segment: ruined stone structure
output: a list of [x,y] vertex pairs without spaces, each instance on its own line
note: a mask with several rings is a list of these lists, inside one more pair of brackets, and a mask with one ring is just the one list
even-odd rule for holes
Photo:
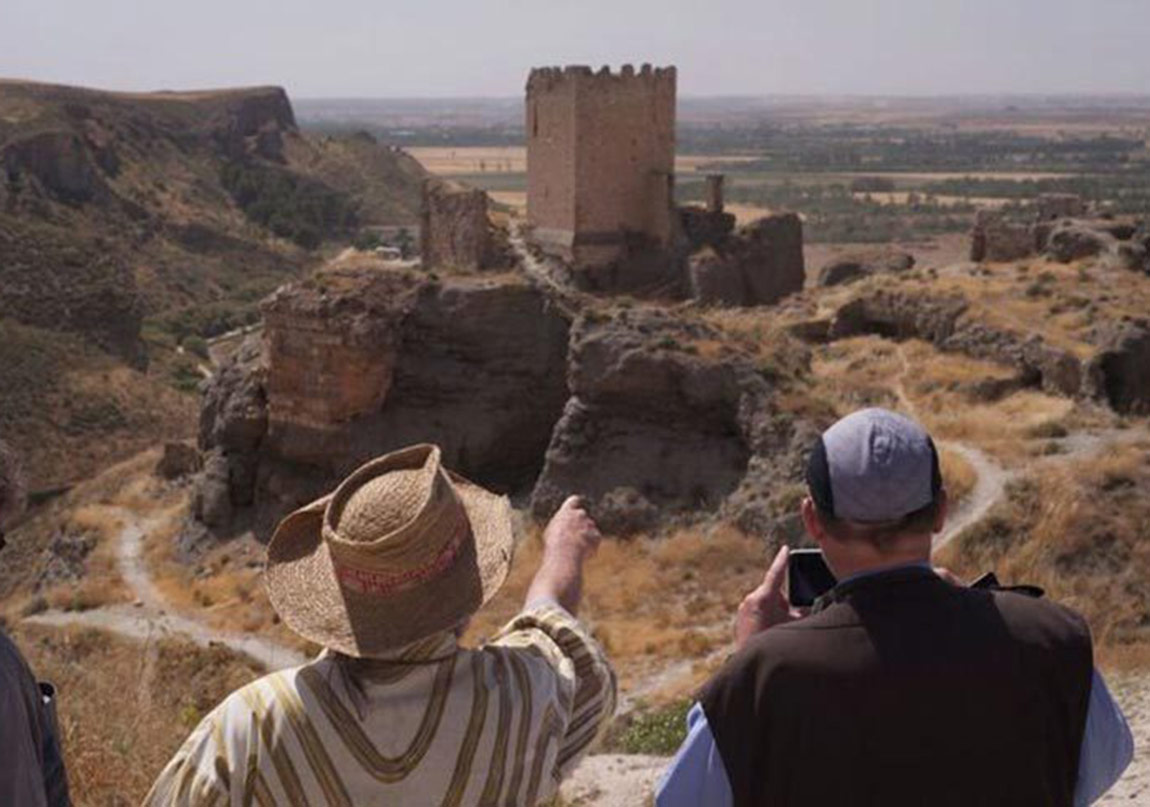
[[724,209],[724,197],[723,193],[725,176],[721,174],[709,174],[706,178],[706,204],[708,212],[713,213],[722,213]]
[[284,286],[263,304],[267,350],[267,388],[269,439],[282,458],[300,462],[321,462],[332,449],[332,434],[355,419],[378,410],[389,393],[398,352],[398,326],[412,303],[418,281],[406,273],[383,273],[370,285],[356,281],[357,294],[343,294],[340,286],[354,281],[333,273],[306,293]]
[[970,259],[976,261],[1006,262],[1020,260],[1031,256],[1039,250],[1039,237],[1033,224],[1006,220],[999,211],[980,210],[976,216],[975,224],[971,234],[971,244]]
[[528,179],[528,221],[533,230],[532,240],[545,251],[569,262],[577,275],[597,268],[622,263],[639,253],[666,250],[673,236],[673,187],[676,68],[653,69],[646,64],[637,72],[627,64],[617,75],[604,68],[597,73],[586,67],[533,69],[527,83],[526,116]]
[[752,222],[719,242],[692,255],[688,267],[687,280],[691,297],[707,304],[729,306],[754,306],[775,304],[788,295],[801,292],[805,282],[802,221],[795,212],[767,216]]
[[1087,207],[1083,199],[1078,194],[1063,194],[1048,193],[1040,194],[1036,202],[1036,219],[1041,222],[1056,220],[1063,218],[1081,218],[1087,214]]
[[468,271],[480,270],[488,260],[492,248],[491,244],[487,194],[482,190],[439,179],[429,179],[424,182],[420,233],[422,264],[425,269],[452,268]]

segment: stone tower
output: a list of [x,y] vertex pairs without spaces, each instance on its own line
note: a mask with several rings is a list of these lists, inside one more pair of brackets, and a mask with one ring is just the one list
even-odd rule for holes
[[526,124],[528,179],[528,219],[535,243],[545,251],[569,261],[577,272],[623,263],[640,253],[662,252],[668,247],[672,234],[673,177],[675,148],[676,68],[653,69],[646,64],[637,72],[628,64],[616,75],[605,67],[596,73],[587,67],[533,69],[527,83]]

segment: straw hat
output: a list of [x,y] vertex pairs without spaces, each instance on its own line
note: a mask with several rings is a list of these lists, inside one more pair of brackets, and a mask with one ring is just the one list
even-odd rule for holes
[[285,623],[304,638],[354,657],[375,657],[459,624],[490,599],[501,586],[510,566],[513,545],[512,512],[507,498],[492,493],[442,468],[438,446],[417,445],[377,458],[354,471],[331,494],[289,515],[279,524],[269,544],[266,577],[271,602]]

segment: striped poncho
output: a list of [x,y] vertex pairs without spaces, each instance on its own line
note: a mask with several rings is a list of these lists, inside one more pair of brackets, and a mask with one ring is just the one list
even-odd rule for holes
[[599,646],[570,614],[552,602],[533,606],[510,622],[490,643],[477,650],[461,649],[452,634],[440,634],[412,645],[387,660],[348,660],[326,651],[310,664],[271,674],[233,693],[200,724],[164,770],[145,800],[144,805],[289,805],[462,807],[474,805],[532,805],[553,795],[561,778],[574,767],[612,714],[615,706],[615,677]]

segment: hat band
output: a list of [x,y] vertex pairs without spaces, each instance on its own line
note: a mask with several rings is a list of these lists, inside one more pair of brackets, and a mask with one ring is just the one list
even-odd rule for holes
[[457,532],[454,538],[435,556],[422,566],[396,573],[382,573],[357,567],[341,562],[333,555],[332,560],[337,577],[342,585],[359,593],[377,596],[387,596],[409,589],[443,573],[454,563],[462,545],[465,532]]

